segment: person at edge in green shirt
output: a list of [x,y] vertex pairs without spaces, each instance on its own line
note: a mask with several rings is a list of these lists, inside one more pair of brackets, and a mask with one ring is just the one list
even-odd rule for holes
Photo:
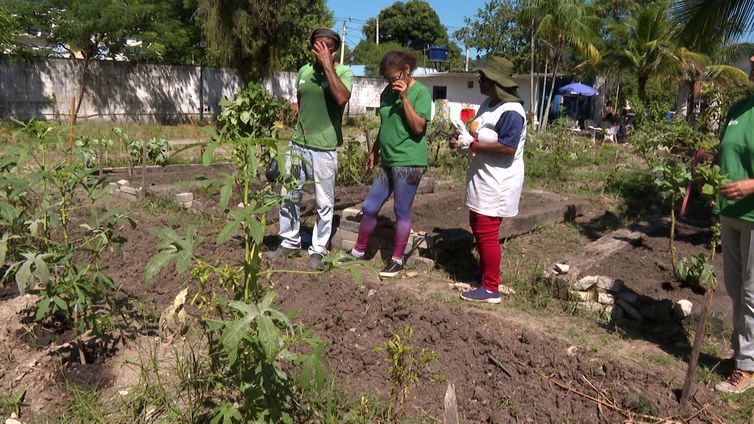
[[353,74],[349,67],[334,62],[341,42],[340,35],[328,28],[315,29],[310,38],[314,61],[303,66],[298,72],[295,83],[298,103],[298,121],[286,154],[286,168],[301,184],[290,192],[284,187],[281,191],[284,201],[280,208],[279,225],[280,246],[267,255],[272,258],[286,258],[299,255],[301,246],[300,225],[300,206],[302,185],[306,181],[314,181],[317,219],[313,231],[308,264],[314,270],[324,270],[323,257],[328,254],[327,245],[331,236],[335,198],[334,189],[337,172],[337,147],[343,143],[341,125],[343,110],[351,95]]
[[[730,182],[721,186],[718,205],[720,214],[724,279],[727,292],[732,301],[732,311],[733,329],[731,340],[735,365],[733,372],[723,381],[715,386],[716,390],[727,393],[743,393],[754,386],[754,247],[752,243],[754,239],[754,95],[738,102],[730,107],[726,121],[721,133],[718,155],[718,160],[721,172]],[[750,59],[751,71],[748,78],[754,82],[754,55]]]
[[432,97],[426,86],[411,77],[416,67],[416,57],[410,53],[391,51],[384,56],[378,70],[389,84],[381,93],[379,113],[381,122],[378,136],[365,165],[368,170],[381,162],[380,170],[363,204],[363,210],[357,242],[349,255],[341,261],[364,259],[369,238],[376,227],[378,212],[392,192],[394,198],[394,210],[396,218],[392,258],[380,273],[381,277],[394,277],[402,271],[404,253],[411,230],[411,209],[419,184],[428,164],[426,130],[427,123],[431,118]]

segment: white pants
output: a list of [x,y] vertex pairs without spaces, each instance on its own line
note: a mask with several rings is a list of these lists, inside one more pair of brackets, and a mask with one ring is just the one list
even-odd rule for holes
[[317,217],[312,236],[312,244],[309,250],[309,254],[317,253],[327,255],[327,244],[331,235],[334,210],[334,189],[337,172],[337,151],[330,151],[314,150],[291,142],[286,157],[285,167],[299,182],[298,186],[289,192],[284,186],[281,191],[281,195],[285,198],[280,208],[279,223],[280,229],[279,234],[282,239],[281,245],[286,248],[300,248],[301,244],[300,227],[300,212],[301,192],[304,183],[314,183]]
[[736,368],[745,371],[754,371],[754,245],[754,223],[730,217],[720,216],[721,228],[722,248],[724,263],[724,282],[728,293],[732,301],[732,315],[733,321],[732,346],[735,353]]

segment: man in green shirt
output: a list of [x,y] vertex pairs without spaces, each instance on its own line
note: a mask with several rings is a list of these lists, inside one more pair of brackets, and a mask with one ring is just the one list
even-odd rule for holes
[[[732,312],[733,330],[731,340],[734,354],[735,368],[727,379],[716,385],[716,390],[727,393],[742,393],[754,387],[754,244],[754,162],[754,97],[749,97],[732,105],[722,131],[718,154],[718,158],[721,172],[730,182],[721,186],[719,203],[725,287],[732,301]],[[752,55],[750,79],[754,80],[754,57]]]
[[343,143],[341,123],[343,110],[351,95],[353,75],[349,67],[334,62],[341,42],[340,37],[335,31],[327,28],[318,28],[312,33],[310,40],[314,61],[302,67],[297,74],[295,83],[297,94],[299,115],[297,124],[289,146],[286,167],[301,184],[290,192],[283,187],[281,194],[286,198],[280,209],[279,234],[282,240],[279,248],[270,253],[271,257],[286,257],[298,255],[301,247],[300,224],[300,205],[302,185],[305,181],[314,182],[317,218],[312,235],[312,243],[309,249],[309,267],[318,270],[324,270],[322,260],[328,252],[326,246],[331,235],[334,206],[334,188],[337,172],[337,147]]

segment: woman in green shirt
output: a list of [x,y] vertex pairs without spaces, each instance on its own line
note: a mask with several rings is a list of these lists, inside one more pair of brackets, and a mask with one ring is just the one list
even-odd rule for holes
[[384,56],[380,64],[379,71],[389,84],[381,93],[379,114],[381,120],[379,136],[367,158],[366,168],[370,169],[380,163],[380,170],[363,204],[363,210],[358,239],[351,253],[351,257],[359,259],[364,257],[368,241],[377,224],[377,217],[380,209],[392,192],[394,196],[394,210],[396,218],[392,259],[379,274],[384,277],[394,277],[403,270],[403,256],[411,230],[411,210],[418,186],[427,166],[427,141],[425,135],[427,122],[431,119],[432,98],[428,88],[411,77],[416,67],[416,57],[410,53],[391,51]]

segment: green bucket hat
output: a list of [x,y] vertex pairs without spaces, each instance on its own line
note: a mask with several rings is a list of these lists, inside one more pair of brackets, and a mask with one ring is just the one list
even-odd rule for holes
[[488,57],[484,65],[476,70],[487,78],[495,82],[496,84],[506,88],[517,88],[518,84],[513,80],[512,76],[516,70],[514,64],[507,59],[501,56],[494,55],[489,57]]
[[515,68],[512,62],[501,56],[494,55],[488,57],[485,63],[482,67],[476,69],[481,75],[491,80],[495,83],[495,92],[498,98],[505,102],[515,102],[524,103],[518,96],[516,92],[518,85],[512,78]]

